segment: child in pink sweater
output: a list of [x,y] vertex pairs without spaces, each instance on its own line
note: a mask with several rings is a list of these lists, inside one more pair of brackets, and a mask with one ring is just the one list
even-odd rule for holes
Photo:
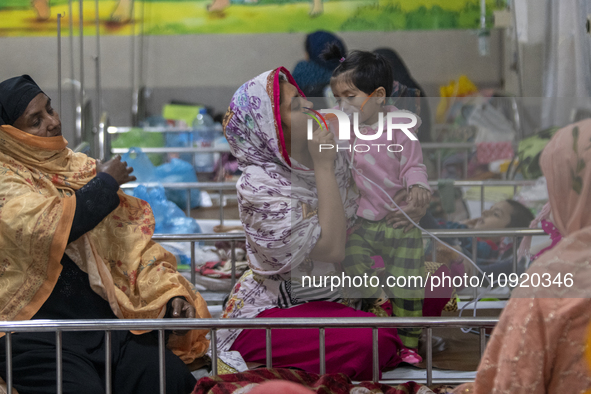
[[[406,191],[408,198],[400,204],[402,209],[408,204],[425,207],[430,201],[431,191],[428,184],[426,168],[423,163],[421,147],[410,124],[412,117],[407,117],[403,114],[393,115],[395,119],[389,120],[387,114],[398,111],[396,107],[386,104],[394,85],[390,64],[382,56],[369,52],[355,51],[341,58],[340,65],[334,70],[331,81],[332,90],[341,110],[349,114],[358,113],[358,130],[361,135],[375,135],[381,126],[383,133],[376,139],[370,141],[360,138],[351,130],[350,150],[349,154],[353,178],[360,193],[359,205],[355,230],[349,237],[346,249],[346,258],[341,265],[346,275],[373,278],[372,286],[350,289],[354,297],[364,298],[367,304],[379,304],[389,299],[395,316],[415,317],[422,316],[424,290],[410,278],[425,275],[423,245],[421,231],[416,227],[407,232],[402,228],[395,228],[387,223],[387,215],[397,209],[391,202],[399,191]],[[421,329],[399,329],[400,338],[408,349],[417,349]],[[381,256],[385,265],[385,275],[378,279],[372,256]],[[387,123],[408,124],[410,129],[394,129],[388,140]],[[394,284],[385,282],[388,276],[392,278],[401,278]],[[414,353],[409,356],[405,359],[412,361]],[[327,57],[335,50],[331,48]]]

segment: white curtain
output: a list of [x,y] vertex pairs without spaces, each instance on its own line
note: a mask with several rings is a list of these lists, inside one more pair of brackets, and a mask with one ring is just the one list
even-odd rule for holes
[[570,122],[574,111],[584,108],[591,108],[590,102],[591,92],[591,37],[586,31],[587,16],[591,14],[591,0],[534,0],[529,2],[530,6],[543,6],[544,1],[546,6],[543,76],[543,90],[544,102],[541,121],[544,127],[564,125]]

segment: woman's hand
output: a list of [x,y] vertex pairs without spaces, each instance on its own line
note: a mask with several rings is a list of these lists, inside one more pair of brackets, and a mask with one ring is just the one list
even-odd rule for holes
[[[167,312],[167,316],[170,318],[195,318],[196,312],[195,307],[187,301],[182,297],[177,297],[173,299]],[[172,332],[177,335],[184,335],[189,331],[185,330],[177,330]]]
[[313,131],[313,139],[308,141],[308,148],[315,167],[326,164],[333,165],[336,157],[336,143],[333,135],[330,131],[323,128],[319,128]]
[[104,172],[112,176],[116,180],[119,185],[136,180],[135,176],[130,175],[133,171],[133,167],[128,167],[126,162],[121,162],[121,156],[117,155],[116,157],[104,163],[97,162],[97,173]]
[[[409,221],[400,210],[386,214],[386,222],[391,225],[395,228],[401,227],[405,227],[404,232],[410,231],[415,225]],[[409,203],[403,210],[414,222],[418,223],[422,217],[426,214],[427,209],[427,205],[416,207]],[[394,198],[394,200],[398,205],[405,200],[408,194],[407,194],[406,190],[402,190],[398,192]]]

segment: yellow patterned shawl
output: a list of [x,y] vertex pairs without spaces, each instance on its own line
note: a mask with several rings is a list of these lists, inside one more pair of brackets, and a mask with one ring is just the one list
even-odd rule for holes
[[[196,307],[196,318],[210,318],[205,301],[189,282],[176,271],[176,258],[151,239],[155,222],[149,203],[119,192],[120,205],[97,226],[74,242],[67,244],[76,204],[74,193],[96,176],[96,160],[66,148],[67,142],[63,137],[38,137],[23,132],[11,126],[0,126],[0,320],[28,320],[35,314],[51,294],[62,268],[60,262],[65,252],[89,276],[91,288],[109,302],[114,314],[120,318],[159,318],[164,316],[167,302],[174,296],[183,296]],[[209,344],[205,337],[206,330],[194,330],[183,336],[171,336],[167,345],[187,364],[204,354]]]

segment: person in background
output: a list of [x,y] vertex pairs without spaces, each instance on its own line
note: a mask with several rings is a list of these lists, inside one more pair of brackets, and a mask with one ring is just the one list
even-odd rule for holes
[[544,253],[552,249],[562,239],[562,235],[553,222],[550,204],[548,201],[530,224],[529,228],[538,228],[539,223],[541,223],[543,231],[550,236],[550,239],[545,242],[534,247],[531,246],[532,240],[531,236],[524,237],[524,238],[520,245],[518,252],[518,258],[527,257],[529,258],[530,262],[533,261],[539,257]]
[[324,89],[329,85],[332,72],[339,64],[338,59],[330,60],[324,60],[321,55],[331,44],[337,45],[343,53],[346,52],[345,44],[337,37],[331,33],[324,31],[317,31],[307,35],[305,43],[306,60],[303,60],[297,63],[293,71],[293,77],[306,97],[324,97]]
[[[63,138],[59,114],[52,108],[50,99],[27,74],[0,82],[0,320],[68,319],[209,318],[210,314],[202,297],[177,270],[175,257],[152,240],[155,224],[149,203],[123,194],[120,185],[135,180],[132,169],[118,157],[103,163],[67,148],[67,141]],[[126,394],[159,392],[159,340],[156,332],[113,331],[111,340],[113,392]],[[98,331],[64,331],[62,339],[63,394],[99,394],[105,392],[105,333]],[[13,385],[20,394],[56,393],[56,335],[52,332],[25,332],[11,335]],[[167,348],[164,353],[167,393],[188,394],[197,382],[186,365],[204,354],[209,345],[205,329],[167,333]],[[6,378],[6,338],[0,339],[0,376]]]
[[[483,211],[481,217],[458,222],[434,219],[428,211],[421,223],[425,229],[464,229],[487,230],[510,228],[527,228],[534,217],[532,212],[522,204],[514,200],[508,199],[495,203],[490,209]],[[513,243],[501,237],[495,238],[482,238],[477,238],[477,264],[479,268],[488,273],[511,273],[513,268]],[[457,239],[458,246],[463,253],[471,258],[473,253],[473,242],[471,237]],[[475,269],[469,262],[463,261],[466,273],[474,273]],[[425,250],[426,259],[431,260],[432,245]],[[450,241],[449,237],[443,241]]]
[[505,393],[517,394],[584,393],[591,389],[591,377],[585,355],[591,317],[590,299],[591,279],[589,260],[591,253],[591,212],[588,207],[591,195],[591,119],[587,119],[559,130],[544,149],[540,159],[540,166],[547,181],[548,193],[554,224],[563,236],[561,241],[534,261],[522,278],[528,280],[514,289],[494,331],[479,365],[475,383],[463,385],[455,389],[454,394],[482,394]]
[[[421,98],[427,98],[426,94],[424,90],[411,75],[407,67],[398,54],[394,50],[386,48],[381,48],[374,50],[374,53],[381,55],[388,60],[392,68],[393,80],[398,82],[408,88],[417,89],[420,93]],[[432,132],[431,113],[428,100],[420,99],[420,113],[422,124],[417,133],[418,139],[422,142],[432,142],[431,134]],[[418,112],[411,109],[411,108],[406,108],[414,112]]]

